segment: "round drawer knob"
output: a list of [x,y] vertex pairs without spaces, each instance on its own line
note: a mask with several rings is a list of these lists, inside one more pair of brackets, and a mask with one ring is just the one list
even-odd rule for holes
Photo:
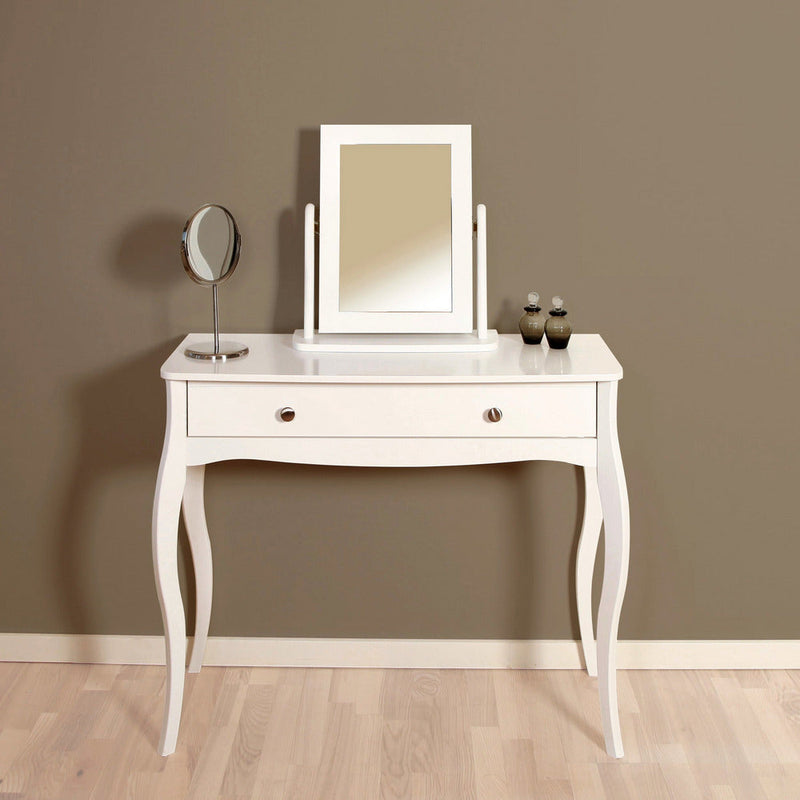
[[489,422],[499,422],[502,418],[503,415],[501,410],[495,407],[488,409],[487,415]]
[[282,421],[287,422],[292,421],[295,417],[295,411],[290,407],[285,407],[280,410],[279,415]]

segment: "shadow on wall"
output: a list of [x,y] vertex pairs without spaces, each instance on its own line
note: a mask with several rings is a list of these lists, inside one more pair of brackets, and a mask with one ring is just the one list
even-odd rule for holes
[[[283,211],[280,216],[278,226],[278,289],[276,293],[276,303],[272,321],[267,323],[267,330],[278,333],[289,333],[303,326],[304,226],[305,205],[310,202],[319,205],[320,145],[319,128],[300,130],[298,134],[297,189],[294,207]],[[318,291],[318,278],[315,282],[315,297]]]
[[[521,462],[508,465],[510,478],[515,484],[517,503],[515,508],[516,523],[513,527],[515,534],[514,560],[508,565],[509,583],[509,607],[512,611],[511,636],[516,639],[526,639],[530,637],[530,631],[536,627],[535,614],[541,614],[541,604],[532,583],[535,567],[539,560],[537,545],[541,537],[557,535],[554,531],[541,529],[537,515],[537,509],[548,500],[543,493],[543,483],[541,476],[552,466],[543,462]],[[576,513],[568,562],[561,566],[567,572],[565,584],[568,594],[569,615],[572,639],[580,640],[577,607],[575,569],[585,501],[585,487],[582,467],[566,465],[562,467],[571,469],[576,485]]]
[[[71,418],[79,422],[79,447],[70,469],[60,517],[64,521],[60,532],[55,580],[67,629],[75,633],[98,633],[98,620],[91,612],[96,606],[96,582],[89,571],[95,563],[91,511],[97,504],[98,494],[109,479],[140,466],[152,471],[155,480],[165,422],[164,386],[158,374],[160,365],[180,341],[174,337],[122,363],[76,382],[68,390],[67,402],[71,405]],[[128,225],[117,239],[110,254],[111,269],[127,286],[152,296],[153,318],[141,324],[165,337],[169,335],[168,302],[167,293],[172,284],[184,279],[180,266],[179,247],[184,220],[173,213],[151,213]],[[146,504],[135,511],[136,524],[130,522],[131,509],[119,509],[123,533],[131,528],[141,529],[143,546],[149,549],[150,507]],[[116,530],[101,533],[111,537],[121,535]],[[81,656],[91,662],[93,653],[86,653]],[[188,545],[183,540],[180,547],[187,552]],[[127,552],[121,541],[120,553]]]
[[521,308],[518,311],[509,298],[503,298],[501,308],[493,320],[492,327],[496,328],[499,333],[519,333],[519,319],[523,312]]
[[[69,471],[71,478],[66,488],[60,517],[63,521],[59,542],[55,582],[69,631],[77,633],[98,633],[98,623],[91,613],[97,602],[93,597],[95,583],[88,571],[96,561],[92,556],[92,541],[96,534],[90,527],[90,510],[96,503],[96,493],[109,484],[107,479],[139,465],[153,471],[153,489],[160,455],[161,439],[157,432],[163,432],[165,421],[165,403],[163,383],[158,375],[159,367],[178,343],[177,338],[78,383],[70,391],[68,399],[80,428],[79,449]],[[136,529],[141,528],[143,546],[149,548],[150,505],[135,510]],[[130,525],[131,509],[119,509],[125,531]],[[107,536],[120,535],[114,531],[106,531]],[[81,654],[91,661],[92,653]]]
[[153,316],[147,329],[164,337],[170,336],[168,313],[167,293],[170,288],[185,280],[180,258],[180,248],[181,236],[186,220],[173,213],[157,212],[146,215],[129,225],[118,238],[111,253],[115,274],[134,290],[146,293],[153,297]]

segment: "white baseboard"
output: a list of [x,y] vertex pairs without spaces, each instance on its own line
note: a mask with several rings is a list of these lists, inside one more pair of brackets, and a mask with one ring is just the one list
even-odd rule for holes
[[[204,663],[208,666],[276,666],[414,668],[496,668],[578,669],[583,667],[579,644],[570,640],[455,640],[264,638],[210,637]],[[623,640],[618,643],[617,663],[621,669],[800,669],[800,640]],[[78,635],[58,634],[7,634],[0,634],[0,661],[133,664],[164,664],[164,640],[159,636]]]

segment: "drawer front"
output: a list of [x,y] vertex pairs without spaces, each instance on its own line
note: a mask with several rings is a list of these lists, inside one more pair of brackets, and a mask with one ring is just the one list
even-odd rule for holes
[[[421,385],[417,384],[385,385],[188,382],[188,435],[210,437],[594,437],[596,433],[596,383],[556,384]],[[286,407],[295,411],[292,421],[282,421],[280,411]],[[490,420],[489,409],[498,409],[502,414],[498,422]]]

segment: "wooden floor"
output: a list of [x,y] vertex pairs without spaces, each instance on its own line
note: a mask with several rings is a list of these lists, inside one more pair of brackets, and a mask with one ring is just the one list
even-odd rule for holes
[[150,667],[0,663],[0,798],[97,798],[102,800],[196,798],[296,800],[380,798],[483,800],[569,798],[593,800],[696,800],[798,800],[800,796],[800,672],[641,671],[620,673],[620,701],[626,756],[620,762],[607,757],[602,746],[596,681],[578,671],[506,671],[205,668],[200,674],[187,676],[186,700],[177,753],[166,759],[155,754],[164,688],[164,668]]

